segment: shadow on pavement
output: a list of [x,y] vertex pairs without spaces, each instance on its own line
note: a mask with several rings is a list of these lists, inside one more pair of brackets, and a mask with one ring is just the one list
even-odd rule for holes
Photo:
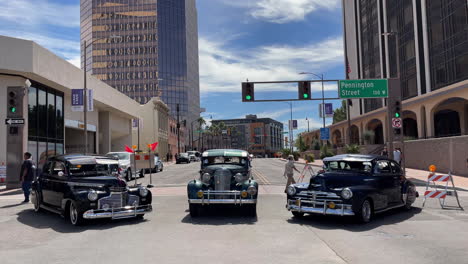
[[197,225],[212,225],[216,226],[229,225],[244,225],[255,224],[257,221],[257,217],[246,216],[244,211],[240,208],[233,208],[207,207],[202,210],[200,217],[192,218],[189,213],[180,221],[183,223]]
[[6,193],[1,193],[0,191],[0,196],[7,196],[14,195],[23,194],[23,192],[20,188],[20,190],[14,190],[16,191],[8,190],[10,192]]
[[379,227],[385,225],[393,225],[407,220],[422,212],[422,208],[414,207],[410,210],[406,211],[403,209],[396,209],[374,215],[370,223],[364,224],[357,222],[354,217],[327,216],[321,215],[305,215],[304,217],[298,218],[291,216],[287,221],[292,224],[306,225],[316,228],[326,230],[341,229],[354,232],[365,232]]
[[19,203],[7,205],[0,207],[0,209],[4,209],[16,207],[27,204],[23,202],[21,202]]
[[17,220],[21,223],[37,229],[51,229],[57,232],[62,233],[78,233],[89,230],[105,230],[110,229],[124,225],[136,225],[147,221],[148,220],[131,218],[127,219],[112,220],[108,219],[103,219],[88,221],[87,220],[83,226],[72,226],[68,219],[64,218],[57,214],[43,210],[37,213],[32,209],[27,209],[22,211],[17,214]]

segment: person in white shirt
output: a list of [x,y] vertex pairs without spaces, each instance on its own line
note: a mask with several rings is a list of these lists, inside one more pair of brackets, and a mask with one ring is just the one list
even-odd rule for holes
[[393,153],[394,159],[400,166],[401,164],[402,158],[402,154],[400,148],[396,148]]
[[292,184],[294,184],[296,183],[293,176],[294,176],[294,170],[296,170],[299,174],[300,172],[295,166],[294,161],[294,157],[293,155],[289,155],[288,157],[288,161],[285,165],[285,169],[284,174],[283,176],[287,178],[287,182],[285,192],[286,194],[287,187]]

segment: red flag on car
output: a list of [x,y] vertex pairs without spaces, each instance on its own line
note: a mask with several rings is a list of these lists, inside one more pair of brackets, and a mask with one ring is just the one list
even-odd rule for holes
[[130,153],[134,153],[134,152],[131,148],[126,145],[125,146],[125,151]]
[[154,151],[156,148],[158,144],[158,142],[153,142],[155,143],[151,144],[151,151]]

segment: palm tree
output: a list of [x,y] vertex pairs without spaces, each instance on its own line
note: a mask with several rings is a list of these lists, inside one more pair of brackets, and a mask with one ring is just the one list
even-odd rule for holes
[[[207,124],[206,123],[206,122],[203,117],[199,117],[197,120],[198,126],[198,131],[203,131],[202,130],[202,127]],[[201,141],[202,139],[201,147],[203,150],[203,132],[201,132]],[[199,132],[198,143],[198,147],[200,150],[200,132]]]

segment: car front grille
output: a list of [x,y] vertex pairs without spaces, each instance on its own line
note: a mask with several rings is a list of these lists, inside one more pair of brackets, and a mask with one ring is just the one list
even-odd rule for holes
[[[215,190],[218,191],[230,190],[231,180],[232,176],[230,171],[228,170],[217,170],[214,174],[214,180]],[[223,195],[216,195],[216,199],[228,199]]]
[[111,194],[98,200],[98,208],[103,210],[103,206],[107,204],[110,208],[119,208],[127,206],[139,205],[139,197],[135,195],[131,195],[126,192],[111,192]]

